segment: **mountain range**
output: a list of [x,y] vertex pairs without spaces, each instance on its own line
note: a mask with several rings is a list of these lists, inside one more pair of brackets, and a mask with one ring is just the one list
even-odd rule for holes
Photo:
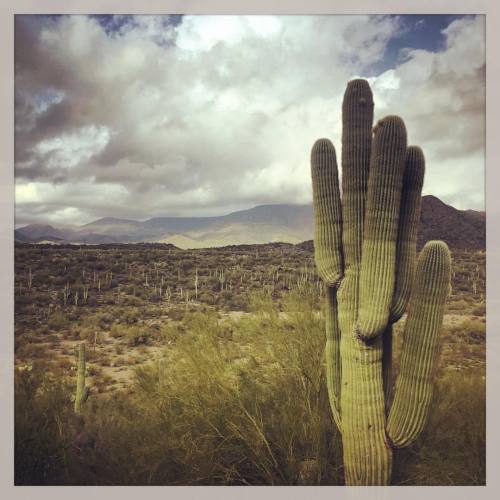
[[[277,242],[298,243],[311,239],[313,235],[313,212],[312,205],[280,204],[282,205],[262,205],[246,210],[234,212],[227,215],[210,217],[157,217],[142,221],[105,217],[85,225],[57,227],[52,225],[32,224],[19,228],[15,232],[16,241],[33,243],[74,244],[100,244],[148,242],[169,243],[181,248],[201,248],[243,244],[256,244]],[[468,249],[485,249],[485,212],[469,210],[459,210],[443,202],[434,196],[429,195],[422,198],[421,220],[418,237],[418,247],[430,239],[443,239],[451,248]]]

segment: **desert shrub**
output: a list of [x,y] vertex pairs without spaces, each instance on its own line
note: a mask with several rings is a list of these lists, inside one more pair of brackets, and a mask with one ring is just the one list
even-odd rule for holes
[[225,289],[220,293],[220,297],[222,301],[227,303],[227,302],[231,301],[233,297],[233,293],[232,290],[226,289]]
[[460,300],[456,300],[450,301],[447,307],[448,311],[452,311],[456,313],[457,314],[466,314],[466,312],[469,308],[469,303],[462,299]]
[[119,338],[123,336],[124,334],[124,328],[122,324],[113,324],[111,328],[109,333],[110,337],[115,338]]
[[131,309],[127,309],[121,312],[120,316],[120,320],[125,323],[129,324],[129,325],[137,323],[141,316],[140,310],[136,308]]
[[60,311],[56,311],[52,314],[51,314],[47,321],[47,324],[50,329],[58,331],[70,327],[70,321],[64,313]]
[[100,344],[103,342],[104,334],[97,326],[93,327],[82,327],[77,329],[78,333],[78,339],[85,340],[90,343],[94,343]]
[[473,317],[471,318],[467,318],[463,320],[459,323],[448,327],[448,331],[453,335],[464,340],[469,343],[476,344],[485,342],[486,326],[484,322],[480,319]]
[[248,297],[244,294],[233,294],[227,301],[227,306],[230,310],[237,311],[247,311],[249,307],[249,303]]
[[107,312],[103,312],[103,313],[96,315],[95,319],[98,326],[102,329],[106,329],[110,327],[113,322],[113,317],[111,313]]
[[48,304],[49,300],[47,295],[41,292],[36,292],[32,291],[25,297],[30,300],[26,301],[27,305],[28,304],[30,303],[35,304],[38,306],[43,306]]
[[472,313],[473,315],[481,317],[481,316],[485,316],[486,312],[486,307],[484,303],[481,303],[477,305],[472,309]]
[[198,294],[198,300],[201,302],[208,304],[214,304],[215,300],[215,296],[212,292],[204,291]]
[[437,384],[429,420],[421,436],[411,448],[399,451],[396,456],[393,484],[430,485],[484,485],[486,460],[485,451],[485,411],[485,383],[484,370],[477,370],[458,371],[448,372]]
[[173,342],[177,341],[179,337],[185,333],[186,329],[184,325],[178,322],[168,322],[163,324],[159,333],[161,341],[162,340],[165,342]]
[[34,343],[25,343],[20,346],[16,354],[21,358],[28,359],[39,359],[43,358],[46,354],[47,348],[45,345],[41,345],[37,343],[33,344]]
[[249,310],[261,320],[265,319],[273,323],[277,322],[279,318],[278,310],[276,308],[272,298],[272,295],[266,292],[255,292],[250,296]]
[[99,306],[97,301],[94,297],[90,296],[87,301],[86,305],[92,308]]
[[214,292],[219,292],[221,289],[221,285],[220,281],[217,277],[213,276],[211,276],[205,280],[205,286],[209,289]]
[[123,326],[123,335],[126,340],[127,344],[131,347],[149,343],[153,335],[153,333],[150,328],[143,325],[133,326]]
[[71,322],[73,322],[78,321],[81,315],[81,311],[75,307],[68,310],[67,315],[68,320]]
[[172,308],[168,311],[168,314],[169,318],[175,321],[181,321],[184,317],[186,313],[186,312],[185,308],[177,306]]
[[[111,484],[296,484],[304,464],[313,464],[310,483],[338,484],[341,480],[340,440],[331,419],[323,372],[323,322],[316,313],[307,311],[309,301],[300,299],[295,303],[286,327],[276,329],[265,317],[249,319],[231,325],[238,333],[241,344],[226,341],[221,333],[228,325],[220,325],[216,313],[188,313],[182,322],[186,332],[177,342],[173,351],[157,362],[137,368],[134,395],[131,399],[118,398],[103,403],[93,423],[100,449],[104,451],[101,481]],[[297,304],[302,304],[302,312],[297,309]]]
[[87,364],[86,368],[86,372],[88,376],[93,377],[98,377],[101,375],[102,371],[103,370],[94,364]]
[[141,299],[141,298],[131,295],[127,295],[124,300],[124,305],[134,307],[140,306],[143,302]]
[[64,473],[66,466],[66,456],[69,446],[69,435],[67,427],[72,420],[70,398],[70,387],[63,377],[54,374],[47,371],[47,366],[41,363],[36,363],[23,370],[16,370],[15,375],[15,485],[34,485],[57,484],[64,481]]
[[[342,476],[340,439],[331,419],[324,382],[323,361],[324,349],[323,322],[316,308],[317,298],[311,290],[297,290],[284,302],[285,317],[281,319],[275,307],[271,308],[265,295],[254,296],[252,304],[262,304],[261,312],[231,324],[236,342],[228,342],[221,333],[228,325],[219,323],[216,314],[189,313],[183,320],[184,334],[161,361],[138,368],[134,400],[123,401],[119,415],[113,415],[117,430],[110,432],[107,411],[100,412],[96,432],[104,439],[110,456],[106,458],[110,475],[121,484],[199,484],[297,484],[303,464],[312,464],[311,484],[342,484]],[[479,373],[447,373],[438,383],[433,410],[426,430],[415,445],[395,455],[395,481],[399,484],[481,484],[484,478],[484,381]],[[120,461],[125,445],[134,454],[129,463]]]

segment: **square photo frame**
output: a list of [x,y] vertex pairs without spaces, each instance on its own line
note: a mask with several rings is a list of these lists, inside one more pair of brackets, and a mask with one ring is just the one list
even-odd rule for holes
[[[190,15],[200,16],[217,15],[285,15],[303,16],[310,15],[336,15],[340,16],[355,15],[363,15],[384,16],[408,15],[423,16],[435,14],[446,14],[460,18],[469,18],[473,16],[484,16],[485,22],[484,35],[486,39],[486,47],[485,60],[486,64],[485,89],[478,88],[476,92],[486,91],[484,119],[485,123],[483,145],[483,154],[485,162],[484,203],[483,209],[486,213],[486,229],[487,233],[484,250],[486,255],[480,265],[481,269],[477,281],[471,274],[477,267],[467,267],[466,272],[470,274],[469,278],[476,283],[475,294],[483,293],[487,312],[483,311],[477,315],[479,319],[484,318],[486,329],[473,333],[471,343],[474,345],[460,346],[466,358],[477,356],[483,360],[483,364],[486,371],[486,395],[487,427],[486,452],[486,484],[479,486],[470,485],[466,488],[459,486],[452,486],[445,488],[434,486],[428,486],[426,490],[422,490],[420,486],[406,486],[402,485],[379,488],[349,488],[334,486],[325,486],[311,490],[310,483],[293,482],[294,486],[289,485],[285,482],[275,481],[281,487],[273,487],[263,486],[258,489],[252,488],[239,488],[237,495],[250,496],[258,495],[271,496],[301,496],[310,494],[319,495],[357,495],[361,496],[379,494],[390,496],[403,494],[419,498],[422,493],[433,495],[448,495],[468,497],[472,492],[479,497],[489,498],[495,496],[498,486],[494,472],[498,464],[498,434],[495,428],[490,424],[498,419],[498,364],[497,360],[498,346],[498,341],[493,334],[488,337],[488,332],[494,332],[498,321],[498,316],[496,304],[500,296],[500,291],[497,284],[500,281],[495,278],[498,272],[498,261],[495,257],[500,248],[500,237],[496,228],[500,210],[496,197],[493,193],[496,175],[494,166],[495,160],[498,156],[498,141],[495,141],[497,122],[494,110],[498,108],[498,83],[499,78],[498,71],[498,63],[491,48],[497,45],[498,10],[494,2],[480,1],[471,6],[465,2],[455,2],[439,0],[428,4],[416,6],[411,2],[403,2],[383,1],[374,6],[372,2],[355,1],[346,6],[336,2],[323,2],[316,0],[307,3],[295,1],[288,2],[284,5],[276,2],[272,3],[257,1],[250,3],[243,2],[236,5],[232,2],[217,1],[203,2],[197,1],[187,2],[170,2],[151,0],[142,5],[137,2],[124,0],[120,2],[111,1],[107,2],[86,2],[84,6],[71,2],[70,3],[57,0],[48,0],[41,2],[25,1],[21,0],[16,2],[7,2],[2,5],[2,14],[1,18],[2,26],[1,33],[5,41],[2,45],[2,59],[7,77],[1,80],[2,92],[2,104],[3,116],[7,117],[2,128],[2,145],[1,149],[2,179],[0,185],[3,191],[2,202],[3,206],[2,215],[3,222],[2,227],[2,255],[1,264],[3,268],[0,274],[4,282],[1,289],[4,296],[1,304],[5,327],[4,334],[1,338],[2,344],[1,354],[2,358],[1,367],[2,394],[4,399],[2,407],[2,413],[4,440],[5,445],[2,449],[2,486],[9,498],[31,494],[35,487],[37,495],[53,497],[59,495],[67,494],[67,489],[71,488],[71,494],[76,496],[88,494],[82,486],[73,486],[68,482],[60,482],[67,488],[56,488],[52,486],[39,486],[34,483],[32,487],[28,489],[22,486],[14,486],[14,387],[15,351],[18,347],[15,346],[14,317],[14,308],[16,288],[20,283],[15,274],[15,252],[18,251],[14,244],[14,238],[15,230],[30,223],[27,218],[30,207],[42,214],[39,218],[33,218],[34,223],[43,223],[43,216],[44,210],[51,211],[42,206],[43,204],[50,205],[50,196],[46,197],[42,203],[38,205],[33,201],[36,197],[30,191],[29,182],[26,181],[27,187],[20,191],[15,191],[15,166],[14,150],[18,155],[20,150],[15,148],[22,147],[23,135],[14,129],[16,112],[16,107],[20,106],[19,102],[15,103],[14,75],[16,62],[14,56],[14,38],[15,16],[43,15],[48,16],[55,16],[62,14],[85,16],[89,15],[104,16],[111,14],[121,15],[125,16],[146,14],[157,15],[168,14],[177,16]],[[225,486],[198,486],[194,488],[190,485],[179,482],[177,487],[170,486],[138,486],[133,489],[125,486],[116,486],[117,482],[111,482],[115,487],[105,489],[93,486],[90,480],[87,487],[92,487],[92,494],[101,495],[108,495],[125,497],[137,494],[137,488],[140,488],[140,494],[155,496],[171,495],[175,497],[190,496],[195,493],[204,496],[215,496],[234,495],[235,489]],[[82,153],[82,149],[91,145],[99,145],[100,141],[107,141],[111,140],[106,135],[106,131],[93,129],[88,129],[89,134],[87,138],[72,138],[73,144],[68,150],[70,156],[54,155],[53,151],[58,149],[59,145],[46,140],[41,149],[36,150],[36,146],[41,144],[42,139],[35,140],[27,147],[26,151],[38,151],[39,155],[30,160],[36,162],[26,168],[36,170],[48,157],[52,157],[53,163],[45,171],[32,174],[34,178],[41,178],[51,172],[58,170],[60,162],[70,163]],[[295,125],[294,120],[301,120],[306,121],[315,116],[324,117],[321,108],[324,103],[319,97],[319,103],[315,103],[316,107],[309,115],[307,110],[295,115],[291,114],[286,117],[287,123],[290,127]],[[466,171],[466,165],[460,165],[460,159],[458,156],[456,162],[450,161],[448,172],[442,172],[440,177],[435,177],[434,182],[441,182],[441,186],[451,178],[454,168],[461,172]],[[90,112],[82,103],[82,107],[77,110],[66,110],[67,115],[55,117],[55,123],[46,126],[64,126],[64,120],[79,113],[86,113]],[[50,95],[43,97],[38,96],[39,100],[36,104],[41,107],[49,106],[65,99],[56,93],[49,93]],[[480,202],[475,205],[473,201],[466,201],[463,194],[458,194],[453,202],[465,209],[480,207]],[[470,95],[464,97],[464,102],[455,104],[463,109],[464,113],[470,111],[467,107],[468,97],[471,101],[478,102],[474,93],[474,89],[467,88],[462,90]],[[352,76],[368,77],[369,81],[388,69],[374,64],[369,75],[346,73]],[[19,214],[14,210],[15,204],[14,196],[15,192],[19,203],[21,195],[26,195],[27,202],[25,211]],[[40,74],[42,80],[50,81],[52,75],[44,74],[43,61],[38,60],[33,65],[38,69],[29,76]],[[332,101],[332,110],[330,114],[340,115],[340,106],[341,102],[338,98],[338,90]],[[260,186],[266,186],[273,175],[282,174],[279,166],[267,177],[262,177]],[[243,207],[228,199],[226,214],[233,210],[237,212]],[[290,175],[291,188],[285,181],[280,184],[282,192],[294,193],[294,186]],[[460,144],[465,150],[469,144],[465,144],[466,139],[471,141],[471,148],[478,147],[473,138],[464,135]],[[470,47],[473,47],[474,39],[471,31],[462,33],[457,32],[456,36],[466,36]],[[36,54],[35,47],[29,51],[29,43],[33,42],[27,39],[26,48],[23,57],[28,58]],[[221,283],[219,267],[215,264],[212,269],[214,282]],[[214,204],[209,215],[223,214],[224,210],[221,205]],[[457,120],[457,130],[446,129],[446,133],[452,135],[456,134],[460,136],[461,124]],[[177,167],[179,173],[187,172],[192,165],[180,163]],[[442,150],[447,150],[450,157],[454,158],[452,149],[454,145],[452,139]],[[432,43],[427,39],[422,50],[432,53],[438,49],[425,45]],[[36,86],[36,80],[23,82],[28,91]],[[426,131],[430,141],[434,139],[433,135],[441,133],[438,128],[434,133],[430,128]],[[132,140],[129,144],[125,139],[119,146],[123,148],[129,147],[133,155]],[[53,181],[58,185],[64,184],[66,178],[62,174]],[[470,186],[482,183],[472,174],[469,182]],[[375,34],[372,39],[372,44],[387,43],[380,40],[380,36]],[[456,238],[474,238],[475,233],[467,234],[459,233]],[[282,79],[293,85],[293,72],[289,72],[289,77]],[[481,345],[484,350],[483,354],[478,354],[475,344]],[[355,32],[352,36],[354,40],[367,34]],[[459,337],[459,328],[446,332],[451,335],[455,334]],[[405,54],[393,54],[393,62],[398,61],[397,57],[405,57]],[[98,24],[104,29],[106,22],[102,16]],[[348,56],[354,59],[361,57],[360,53],[353,53]],[[170,43],[167,39],[158,41],[159,46]],[[224,72],[214,76],[224,82]],[[331,128],[337,127],[340,131],[340,123],[334,123],[332,118]],[[141,213],[135,216],[139,219],[146,219],[147,215]],[[231,106],[231,98],[238,99],[234,95],[228,97],[227,106]],[[257,142],[251,142],[246,144],[252,146],[262,147]],[[76,190],[68,192],[76,199],[78,194]],[[64,68],[65,60],[59,59],[60,68]],[[144,197],[144,206],[149,207],[146,203],[151,194]],[[91,61],[87,61],[89,71],[93,70]],[[257,50],[258,43],[251,45],[250,49]],[[106,28],[120,30],[124,26],[111,27]],[[152,30],[153,26],[143,26],[144,30]],[[113,278],[106,273],[106,279],[112,282]],[[311,201],[307,197],[302,199],[305,204]],[[217,32],[220,28],[214,27],[216,41],[217,39]],[[87,350],[91,351],[92,340],[88,344]],[[388,81],[384,84],[390,88],[391,84],[387,75]],[[61,81],[69,76],[60,74]],[[340,136],[338,131],[335,136],[337,143]],[[132,163],[128,167],[132,173],[134,166]],[[34,313],[42,314],[41,309],[37,311],[33,308]],[[340,146],[337,152],[340,165]],[[440,209],[436,206],[432,206],[431,211]],[[92,112],[99,113],[99,109],[94,108]],[[47,243],[44,238],[37,243]],[[83,244],[89,244],[91,240],[85,240]],[[301,270],[301,275],[310,271]],[[289,145],[293,156],[293,145]],[[481,279],[485,280],[483,284],[478,284]],[[61,282],[61,289],[64,289],[65,284]],[[464,69],[462,74],[467,74],[468,70]],[[373,49],[372,45],[366,48],[366,50]],[[273,203],[272,193],[271,196],[269,203]],[[75,300],[74,290],[71,300]],[[263,65],[266,61],[262,60],[259,64]],[[221,156],[231,153],[225,151]],[[105,241],[98,241],[97,243],[105,244]],[[198,281],[198,272],[196,268],[196,278]],[[454,105],[450,104],[449,109],[453,109]],[[69,353],[69,357],[74,356],[73,352]],[[73,374],[71,380],[77,380]],[[446,87],[446,82],[439,83]],[[174,214],[183,215],[182,211]],[[312,73],[311,78],[318,77]],[[305,468],[307,460],[303,459]],[[116,97],[110,94],[109,99]],[[161,294],[166,293],[163,287]],[[323,91],[327,95],[326,90],[321,90],[320,95]],[[444,197],[447,189],[443,189]],[[465,419],[466,410],[462,414]],[[27,261],[23,260],[24,268]],[[483,340],[486,333],[487,341]],[[81,31],[80,36],[86,36]],[[236,105],[236,120],[238,114]],[[279,188],[273,194],[279,193]],[[57,301],[63,300],[58,296]],[[119,151],[116,158],[120,158]],[[61,219],[64,227],[64,218]],[[439,226],[436,231],[439,235]],[[251,78],[251,73],[249,73],[248,78]],[[478,119],[476,114],[473,119]],[[244,142],[244,137],[239,138]],[[23,280],[28,279],[23,275]],[[234,33],[232,37],[238,37]],[[133,53],[129,57],[134,58]],[[466,65],[466,61],[460,62]],[[29,173],[25,179],[29,179]],[[125,211],[119,213],[131,213]],[[88,222],[88,220],[82,221],[82,223]],[[453,272],[459,272],[456,268]],[[28,281],[26,281],[26,287],[28,287]],[[98,340],[94,340],[94,346]],[[265,446],[265,438],[262,445]],[[207,88],[202,91],[208,92]],[[25,257],[29,260],[31,256]],[[481,288],[478,292],[477,286]],[[477,122],[480,128],[481,123]],[[22,268],[25,274],[26,269]],[[300,146],[301,138],[298,142]],[[435,158],[440,158],[438,154]],[[301,191],[296,191],[301,195]],[[196,215],[201,214],[201,210]],[[472,217],[477,217],[473,213]],[[263,231],[261,227],[258,231]],[[453,32],[450,37],[455,35]],[[152,192],[156,195],[157,191]],[[217,116],[216,112],[213,116]],[[41,196],[38,192],[37,196]],[[247,204],[246,208],[250,208]]]

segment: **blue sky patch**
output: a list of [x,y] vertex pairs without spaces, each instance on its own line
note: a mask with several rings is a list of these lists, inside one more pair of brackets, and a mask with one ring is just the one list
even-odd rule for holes
[[370,67],[367,72],[367,76],[376,76],[399,65],[403,61],[405,49],[419,49],[434,52],[441,52],[445,47],[445,37],[442,31],[446,28],[455,20],[471,16],[457,15],[427,15],[414,14],[398,16],[402,26],[400,33],[389,41],[385,53],[384,58]]

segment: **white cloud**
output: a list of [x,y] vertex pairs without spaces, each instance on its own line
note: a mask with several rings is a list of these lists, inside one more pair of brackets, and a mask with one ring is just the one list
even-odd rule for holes
[[[116,17],[111,21],[114,31],[106,31],[94,18],[72,16],[36,24],[36,18],[20,19],[16,27],[16,174],[18,181],[17,215],[24,220],[71,216],[85,222],[102,215],[144,218],[160,215],[216,214],[261,203],[310,202],[309,149],[317,137],[331,137],[340,159],[341,101],[346,82],[382,59],[388,42],[399,34],[402,26],[397,17],[339,16],[187,16],[175,27],[166,18],[152,16]],[[407,122],[410,140],[422,144],[428,159],[426,189],[466,208],[482,208],[482,198],[476,194],[482,173],[484,99],[482,66],[484,62],[484,27],[479,18],[454,21],[445,32],[447,44],[443,52],[408,51],[405,62],[371,80],[376,100],[376,114],[399,113]]]
[[130,202],[130,194],[124,186],[114,183],[110,184],[106,183],[94,184],[87,182],[57,183],[38,181],[33,182],[16,181],[15,191],[16,213],[16,227],[29,217],[48,223],[84,223],[94,218],[92,214],[107,215],[108,206],[118,206]]
[[285,25],[280,18],[273,16],[240,16],[220,15],[218,16],[185,16],[183,22],[176,29],[176,46],[184,51],[205,52],[210,51],[216,44],[221,43],[228,47],[234,46],[240,43],[245,39],[266,38],[276,37],[283,33]]
[[435,53],[418,50],[408,52],[408,60],[393,70],[384,73],[371,81],[376,104],[375,113],[378,117],[388,114],[397,114],[403,117],[407,126],[409,143],[421,145],[426,157],[426,177],[424,191],[437,196],[459,208],[469,208],[484,209],[485,135],[485,91],[484,68],[485,59],[484,16],[455,20],[444,32],[446,39],[446,50]]
[[61,135],[43,140],[34,147],[36,153],[47,158],[47,166],[50,168],[72,168],[89,160],[95,155],[101,152],[109,142],[110,136],[110,131],[107,127],[90,125],[79,129],[71,133]]
[[19,206],[29,204],[37,203],[42,201],[42,197],[37,188],[37,183],[33,182],[28,183],[16,184],[15,193],[15,197],[16,205]]

